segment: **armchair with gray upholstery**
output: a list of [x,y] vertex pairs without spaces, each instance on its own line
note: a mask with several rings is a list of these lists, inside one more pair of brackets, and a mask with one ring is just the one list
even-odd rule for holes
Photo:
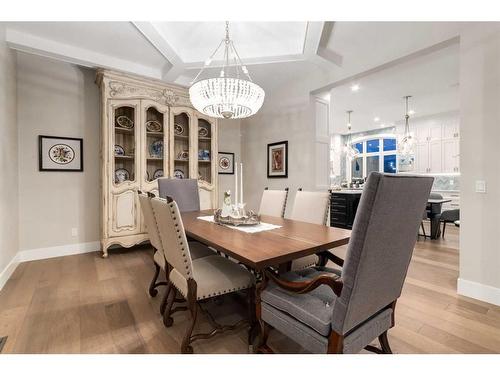
[[[257,296],[257,315],[261,328],[261,338],[257,351],[264,352],[271,351],[267,344],[269,329],[273,327],[311,351],[317,353],[356,353],[365,348],[378,353],[392,353],[386,332],[395,325],[395,306],[401,292],[416,240],[416,236],[433,181],[433,177],[401,176],[372,172],[365,185],[354,223],[345,261],[332,259],[342,267],[341,271],[322,267],[293,271],[280,275],[270,269],[265,271]],[[369,344],[378,337],[381,349]]]

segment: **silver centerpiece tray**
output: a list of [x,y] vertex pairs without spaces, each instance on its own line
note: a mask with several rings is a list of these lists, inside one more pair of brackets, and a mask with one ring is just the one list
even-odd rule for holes
[[250,210],[243,216],[239,217],[235,217],[231,216],[223,217],[221,215],[222,209],[217,209],[214,213],[214,222],[218,224],[224,225],[241,226],[239,225],[249,226],[256,225],[260,224],[260,216],[254,212]]

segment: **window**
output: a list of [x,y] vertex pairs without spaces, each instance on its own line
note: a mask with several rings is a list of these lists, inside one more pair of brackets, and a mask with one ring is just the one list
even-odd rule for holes
[[354,146],[360,153],[351,162],[351,166],[350,170],[351,174],[350,178],[364,178],[368,176],[370,172],[374,171],[388,173],[397,173],[397,158],[396,154],[397,144],[395,137],[385,136],[376,137],[364,138],[366,140],[354,142]]
[[367,141],[366,140],[367,149],[367,153],[372,153],[379,152],[380,150],[380,140],[378,139],[372,139]]

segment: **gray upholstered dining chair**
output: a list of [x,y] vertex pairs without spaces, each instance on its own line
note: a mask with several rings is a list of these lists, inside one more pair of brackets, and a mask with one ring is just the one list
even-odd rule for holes
[[198,187],[198,183],[196,179],[187,179],[165,178],[158,179],[159,196],[165,199],[168,195],[177,202],[180,212],[191,212],[200,210],[200,200]]
[[[355,219],[345,261],[340,261],[341,271],[320,267],[290,272],[279,276],[270,269],[264,272],[260,295],[257,299],[257,314],[261,328],[261,338],[258,350],[262,352],[271,351],[266,344],[270,325],[313,352],[328,353],[357,353],[364,348],[377,353],[392,353],[386,332],[395,325],[395,304],[401,293],[416,240],[416,235],[433,181],[433,177],[401,176],[371,172],[365,185]],[[381,349],[369,344],[378,337]]]
[[[166,260],[171,267],[169,278],[170,282],[167,286],[167,304],[164,317],[164,323],[168,327],[174,323],[171,314],[175,311],[172,308],[177,290],[186,301],[191,320],[188,325],[181,347],[181,353],[193,353],[191,343],[199,339],[209,338],[215,335],[238,327],[247,322],[253,325],[255,311],[253,305],[253,298],[255,294],[255,279],[252,273],[248,271],[243,267],[227,258],[215,255],[194,259],[191,253],[191,247],[187,240],[179,208],[175,201],[170,196],[166,199],[158,198],[151,199],[154,215],[157,222]],[[222,326],[210,319],[214,326],[214,330],[209,333],[192,335],[197,318],[198,309],[202,309],[198,303],[203,300],[230,293],[236,292],[242,290],[247,290],[249,299],[249,321],[243,320],[231,326]]]
[[[330,202],[330,193],[323,191],[312,192],[299,189],[296,193],[290,219],[294,220],[307,222],[315,224],[326,225],[328,217],[328,213]],[[303,269],[318,264],[319,260],[318,255],[310,255],[293,261],[291,266],[292,270]]]
[[[154,254],[153,257],[155,269],[154,275],[149,287],[149,294],[154,298],[158,293],[157,287],[163,285],[167,285],[169,281],[168,276],[169,267],[165,259],[164,251],[155,217],[153,211],[151,203],[151,199],[154,198],[154,194],[150,193],[144,193],[138,190],[138,196],[145,224],[151,244],[154,250]],[[214,252],[200,243],[196,242],[190,243],[192,255],[194,259],[200,258],[205,256],[214,255]],[[161,314],[164,314],[166,303],[167,295],[165,295],[161,304],[160,310]],[[165,274],[166,281],[162,281],[158,282],[158,278],[160,274],[161,269]]]
[[453,223],[459,220],[460,220],[460,210],[458,209],[452,209],[450,210],[446,210],[442,211],[440,220],[443,222],[442,237],[444,240],[445,231],[447,222],[448,223]]
[[265,215],[277,217],[284,217],[287,202],[288,192],[289,188],[285,188],[285,190],[270,190],[266,187],[263,192],[259,209],[259,215]]
[[[421,235],[425,238],[423,239],[432,237],[431,236],[426,234],[425,230],[424,221],[427,221],[429,217],[428,215],[427,204],[426,207],[423,213],[422,218],[421,224],[420,226],[422,230],[423,234]],[[441,194],[437,193],[432,193],[431,191],[428,198],[431,199],[443,199],[443,197]],[[441,208],[439,208],[439,211],[441,211]]]

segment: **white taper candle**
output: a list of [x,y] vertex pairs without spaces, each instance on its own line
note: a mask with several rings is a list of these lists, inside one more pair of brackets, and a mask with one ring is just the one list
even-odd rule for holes
[[238,165],[236,162],[234,167],[235,177],[235,197],[234,204],[238,205]]
[[244,164],[240,163],[240,192],[241,190],[240,197],[240,201],[242,205],[244,203],[243,196],[243,165]]

